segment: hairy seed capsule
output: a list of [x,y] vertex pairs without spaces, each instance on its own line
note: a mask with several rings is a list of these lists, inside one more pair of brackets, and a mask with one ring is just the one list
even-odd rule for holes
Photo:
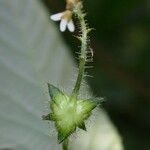
[[58,132],[58,140],[60,144],[62,142],[75,131],[77,127],[82,129],[85,130],[86,130],[85,124],[84,121],[89,118],[93,109],[97,106],[96,102],[92,101],[92,99],[88,100],[90,99],[85,100],[83,99],[72,99],[67,95],[54,86],[50,84],[48,84],[49,93],[51,98],[50,104],[50,108],[52,112],[50,114],[43,116],[43,119],[46,120],[54,121]]

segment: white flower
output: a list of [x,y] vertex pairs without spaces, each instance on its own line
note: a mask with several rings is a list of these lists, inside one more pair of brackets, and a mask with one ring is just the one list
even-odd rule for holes
[[75,28],[74,24],[72,20],[72,12],[68,10],[65,11],[61,13],[58,13],[50,16],[50,18],[54,21],[61,21],[60,24],[60,31],[64,32],[66,29],[67,28],[68,28],[70,32],[74,32]]

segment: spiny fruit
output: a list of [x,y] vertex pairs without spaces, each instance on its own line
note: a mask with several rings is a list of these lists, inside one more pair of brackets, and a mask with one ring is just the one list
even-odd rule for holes
[[81,129],[86,130],[85,124],[84,121],[90,117],[92,111],[97,105],[97,103],[91,99],[78,99],[70,97],[66,94],[64,93],[54,86],[48,83],[48,87],[50,96],[51,98],[50,105],[51,113],[48,114],[43,116],[43,120],[45,120],[54,121],[55,123],[56,128],[58,132],[58,140],[60,144],[62,142],[75,131],[77,127]]

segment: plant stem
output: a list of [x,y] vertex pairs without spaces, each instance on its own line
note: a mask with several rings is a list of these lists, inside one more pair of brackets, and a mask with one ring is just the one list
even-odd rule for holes
[[88,35],[87,37],[88,31],[84,17],[85,17],[85,15],[82,11],[82,4],[80,3],[79,5],[75,6],[74,11],[74,13],[77,17],[79,21],[80,25],[81,33],[81,37],[78,38],[81,40],[81,50],[79,58],[79,70],[76,82],[73,90],[72,93],[71,97],[73,98],[77,98],[77,96],[78,96],[81,84],[84,74],[86,60],[87,50],[87,43]]
[[63,150],[68,150],[68,146],[69,140],[67,138],[63,143],[62,148],[63,146]]
[[[75,17],[76,15],[79,21],[81,34],[80,38],[79,36],[78,38],[80,39],[81,43],[81,48],[79,58],[79,70],[76,82],[73,90],[71,96],[72,101],[73,99],[77,99],[83,78],[84,74],[86,61],[87,55],[87,45],[88,33],[88,29],[84,18],[85,16],[85,15],[82,11],[82,3],[79,2],[76,6],[75,5],[73,10]],[[69,142],[67,138],[63,143],[62,148],[63,146],[63,150],[68,150],[68,144]]]

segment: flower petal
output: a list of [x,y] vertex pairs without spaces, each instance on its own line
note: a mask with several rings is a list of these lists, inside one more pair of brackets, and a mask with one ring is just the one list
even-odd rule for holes
[[62,19],[60,23],[60,31],[63,32],[66,30],[67,24],[67,20],[66,19]]
[[54,20],[52,21],[57,21],[61,20],[61,18],[63,15],[63,13],[56,13],[58,14],[54,14],[50,16],[50,19]]
[[74,32],[75,31],[75,27],[73,22],[74,21],[70,20],[67,25],[68,28],[70,32]]

